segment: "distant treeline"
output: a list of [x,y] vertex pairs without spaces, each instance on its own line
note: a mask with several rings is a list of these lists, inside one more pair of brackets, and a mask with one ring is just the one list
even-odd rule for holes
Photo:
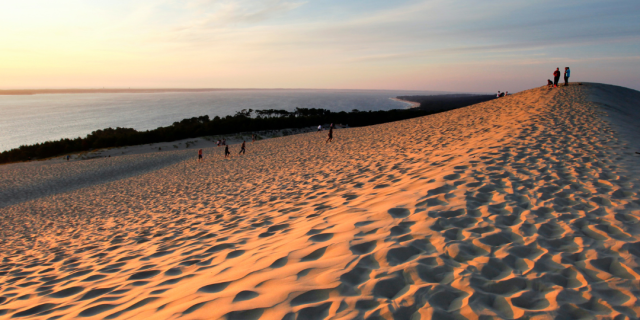
[[422,96],[403,96],[397,97],[398,99],[420,103],[420,106],[415,108],[425,111],[439,112],[454,109],[471,105],[491,100],[496,98],[496,95],[453,94],[446,95]]
[[[436,113],[472,104],[459,103],[457,99],[451,99],[447,96],[442,96],[448,103],[439,103],[437,108],[425,109],[421,107],[408,109],[400,109],[385,111],[359,111],[355,109],[350,112],[332,112],[326,109],[306,108],[297,108],[293,112],[272,109],[262,110],[243,109],[232,116],[220,117],[216,116],[212,119],[207,116],[195,117],[176,122],[169,126],[145,131],[139,131],[129,128],[109,128],[95,131],[83,138],[64,139],[24,146],[0,153],[0,163],[7,163],[54,157],[66,154],[104,148],[120,147],[172,141],[205,136],[294,128],[300,128],[330,123],[341,124],[346,124],[352,127],[365,126],[413,118]],[[428,97],[398,97],[402,99],[419,102],[411,99],[420,99]],[[477,101],[464,96],[464,101]],[[429,101],[435,101],[432,97]]]

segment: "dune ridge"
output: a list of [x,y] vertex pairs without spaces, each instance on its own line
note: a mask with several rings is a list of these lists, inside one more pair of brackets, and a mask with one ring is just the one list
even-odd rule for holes
[[593,93],[608,87],[596,83],[553,90],[537,88],[477,105],[411,120],[337,131],[334,143],[324,144],[325,134],[311,133],[266,140],[247,145],[247,155],[224,160],[219,149],[206,150],[217,156],[199,164],[191,159],[113,181],[19,203],[0,209],[3,227],[0,233],[0,319],[21,318],[54,319],[88,318],[93,319],[453,319],[595,318],[636,319],[640,314],[640,214],[638,158],[602,106],[602,101],[617,104],[604,93],[594,102]]

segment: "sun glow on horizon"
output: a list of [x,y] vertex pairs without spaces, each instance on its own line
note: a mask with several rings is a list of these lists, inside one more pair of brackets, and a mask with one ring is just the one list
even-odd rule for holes
[[163,1],[140,0],[127,2],[64,0],[60,1],[28,0],[0,3],[0,84],[0,88],[199,87],[232,88],[316,88],[492,91],[496,88],[508,88],[514,91],[542,84],[555,68],[571,65],[576,79],[617,84],[640,89],[640,5],[635,1],[566,1],[560,4],[553,1],[491,1],[479,3],[470,1],[354,1],[346,3],[338,1],[225,0]]

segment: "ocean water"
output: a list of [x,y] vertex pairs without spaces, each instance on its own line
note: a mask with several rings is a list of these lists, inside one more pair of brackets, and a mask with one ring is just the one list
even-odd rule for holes
[[206,115],[210,117],[232,115],[243,109],[281,109],[292,111],[297,107],[304,108],[322,108],[337,112],[357,109],[363,111],[407,108],[408,104],[392,100],[395,96],[408,95],[431,95],[439,92],[418,91],[335,90],[225,90],[205,92],[127,93],[48,94],[5,96],[0,95],[0,152],[21,146],[64,138],[83,137],[95,130],[111,127],[123,127],[146,130],[169,125],[182,119]]

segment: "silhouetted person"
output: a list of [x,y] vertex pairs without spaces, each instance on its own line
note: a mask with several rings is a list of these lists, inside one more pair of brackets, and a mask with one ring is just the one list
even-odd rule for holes
[[553,87],[553,83],[549,78],[548,81],[547,85],[549,88]]
[[240,152],[237,154],[245,154],[245,141],[242,142],[244,143],[242,143]]
[[203,151],[204,150],[200,149],[198,151],[198,162],[201,162],[203,158]]
[[565,86],[568,86],[570,74],[570,69],[569,67],[565,67],[564,76]]
[[230,154],[228,147],[229,146],[225,146],[225,158],[227,158]]
[[333,137],[333,127],[330,127],[328,135],[328,140],[327,138],[326,143],[331,142]]
[[558,85],[559,80],[560,76],[560,72],[558,67],[555,72],[554,70],[553,77],[554,75],[554,87],[557,87]]

